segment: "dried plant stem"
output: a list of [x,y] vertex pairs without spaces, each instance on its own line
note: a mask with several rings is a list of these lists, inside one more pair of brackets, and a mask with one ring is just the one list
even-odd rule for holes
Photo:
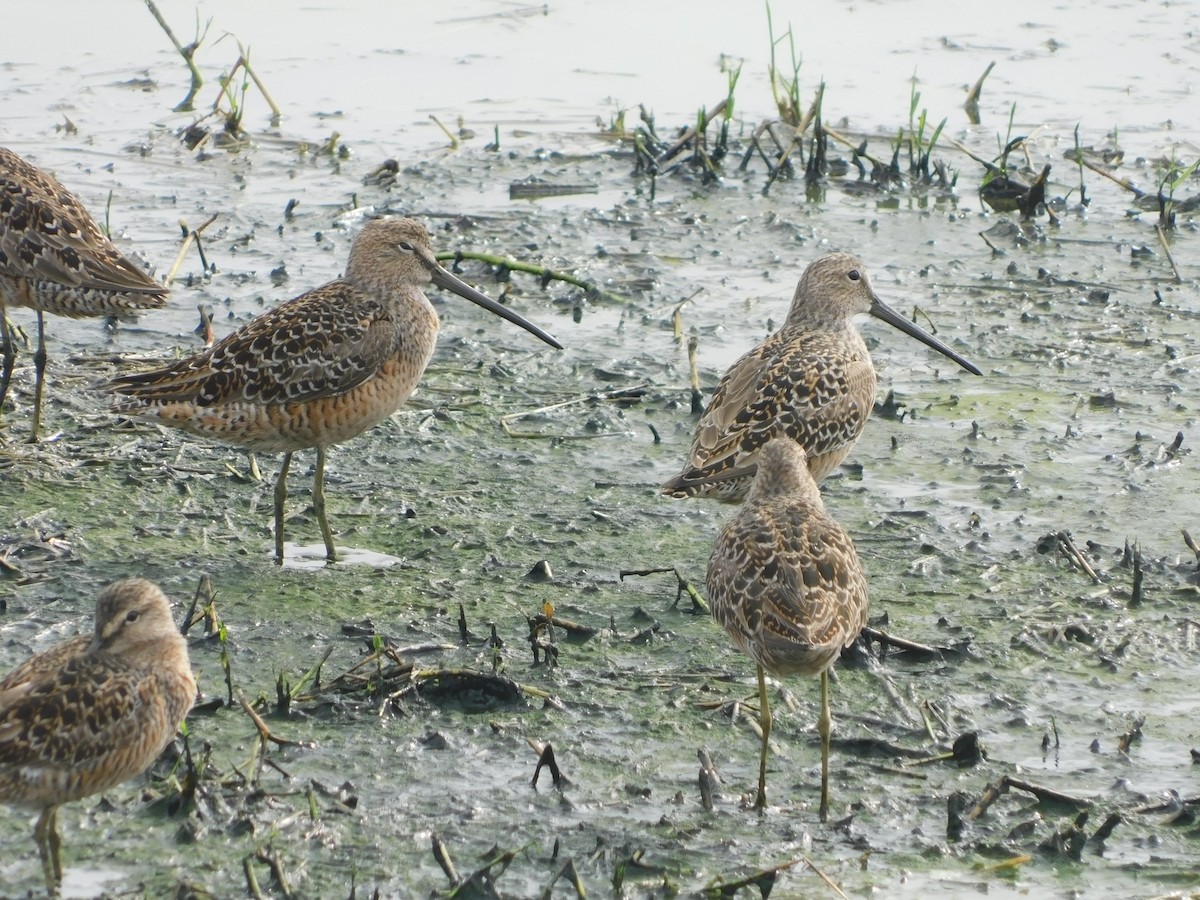
[[199,34],[194,42],[186,47],[181,44],[157,7],[153,0],[145,0],[148,9],[158,22],[188,66],[191,76],[191,83],[188,94],[173,110],[177,112],[189,112],[194,110],[194,100],[203,84],[203,78],[194,60],[194,55],[207,32],[207,24],[203,35]]
[[[184,232],[183,242],[178,252],[177,256],[164,281],[165,285],[170,286],[173,282],[184,259],[192,244],[196,243],[199,249],[199,235],[216,220],[219,214],[214,214],[196,229],[188,229],[185,223],[181,222],[181,227]],[[207,269],[202,250],[201,249],[201,259]]]
[[602,290],[594,283],[570,274],[551,269],[541,265],[520,261],[509,257],[477,252],[446,251],[436,254],[438,261],[453,261],[456,265],[463,260],[473,260],[499,267],[504,270],[521,272],[538,276],[545,283],[552,280],[564,282],[583,289],[588,295],[614,302],[624,302],[623,298],[618,295]]

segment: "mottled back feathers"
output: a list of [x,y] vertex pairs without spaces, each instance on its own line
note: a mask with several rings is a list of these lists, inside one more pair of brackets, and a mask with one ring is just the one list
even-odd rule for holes
[[773,674],[818,674],[833,663],[843,648],[851,644],[866,623],[867,603],[866,581],[853,543],[846,531],[827,514],[815,482],[809,474],[803,450],[788,439],[775,439],[761,451],[752,489],[741,511],[720,531],[709,563],[707,581],[711,612],[740,648]]

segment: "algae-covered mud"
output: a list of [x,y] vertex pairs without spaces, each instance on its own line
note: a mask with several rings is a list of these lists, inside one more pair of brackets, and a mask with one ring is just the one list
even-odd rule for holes
[[[465,1],[417,11],[407,3],[266,11],[244,3],[158,4],[181,44],[213,20],[193,58],[204,78],[192,112],[175,111],[191,81],[182,59],[146,8],[68,4],[55,31],[32,9],[7,10],[0,143],[58,175],[134,259],[164,276],[188,231],[204,229],[182,258],[167,310],[115,325],[47,317],[50,363],[42,442],[25,444],[32,404],[33,349],[21,346],[10,399],[0,414],[0,671],[90,626],[95,594],[114,578],[140,574],[164,586],[180,620],[197,597],[188,645],[202,694],[181,738],[147,776],[61,810],[66,894],[80,896],[659,896],[719,891],[747,896],[1176,896],[1196,889],[1197,602],[1196,363],[1199,308],[1194,220],[1200,135],[1190,102],[1198,77],[1193,3],[1075,10],[1023,3],[968,22],[932,3],[844,5],[732,9],[709,2],[670,12],[642,3],[578,10]],[[880,297],[980,367],[978,378],[875,318],[860,323],[880,377],[875,414],[845,464],[821,485],[826,507],[855,539],[869,584],[872,632],[834,671],[830,823],[818,822],[817,681],[774,682],[768,810],[753,812],[759,749],[754,668],[703,610],[705,563],[731,507],[661,497],[657,486],[678,471],[695,425],[689,344],[703,404],[727,367],[780,324],[804,265],[836,248],[863,258]],[[326,479],[330,520],[344,561],[327,567],[310,500],[312,454],[298,453],[291,471],[286,565],[272,564],[273,459],[233,449],[110,415],[100,383],[198,351],[201,306],[219,337],[276,303],[338,276],[360,224],[387,212],[420,217],[456,272],[561,339],[562,353],[458,299],[431,294],[443,321],[438,348],[414,398],[387,422],[331,450]],[[0,806],[0,896],[43,891],[29,816]],[[785,108],[792,80],[804,130],[786,124],[767,75],[772,43]],[[581,285],[472,260],[487,253],[574,277]],[[233,70],[242,42],[261,88],[239,68],[223,98],[218,77]],[[974,125],[963,101],[990,63]],[[10,308],[10,320],[35,336],[30,311]],[[823,82],[820,141],[809,112]]]

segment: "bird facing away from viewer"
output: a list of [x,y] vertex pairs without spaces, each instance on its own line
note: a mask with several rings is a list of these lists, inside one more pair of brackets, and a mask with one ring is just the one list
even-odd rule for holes
[[256,451],[285,453],[275,488],[275,559],[283,562],[283,512],[290,459],[294,451],[314,447],[317,453],[312,500],[329,562],[337,558],[326,513],[323,481],[327,447],[360,434],[393,414],[411,396],[434,351],[440,319],[422,289],[431,281],[524,328],[552,346],[562,348],[552,336],[451,274],[437,262],[424,226],[406,217],[368,221],[353,240],[344,276],[290,300],[248,322],[206,350],[157,371],[117,376],[107,387],[117,394],[114,410]]
[[107,790],[146,771],[169,743],[195,700],[196,686],[189,662],[186,642],[172,620],[169,601],[156,584],[134,577],[111,584],[97,598],[93,635],[70,639],[23,662],[0,681],[0,802],[40,812],[34,833],[48,889],[54,895],[62,881],[61,844],[56,821],[58,806]]
[[47,358],[44,335],[44,313],[73,317],[106,316],[164,307],[169,290],[124,256],[103,233],[78,199],[49,174],[5,148],[0,148],[0,375],[0,407],[7,394],[17,353],[5,314],[5,306],[28,307],[37,312],[38,344],[35,354],[35,395],[31,441],[37,442],[40,425],[44,376]]
[[698,425],[682,472],[665,483],[661,493],[678,498],[701,496],[739,503],[748,492],[760,450],[775,435],[787,436],[805,450],[813,477],[818,483],[842,462],[860,436],[873,407],[877,377],[866,346],[851,318],[868,312],[934,348],[974,375],[982,374],[978,368],[887,306],[874,292],[862,261],[848,254],[834,253],[815,260],[801,276],[785,324],[726,371]]
[[831,725],[828,672],[844,648],[852,644],[866,623],[868,602],[866,581],[853,542],[844,529],[828,515],[807,464],[805,451],[791,439],[777,437],[766,444],[758,455],[757,468],[747,499],[737,515],[719,533],[708,565],[707,584],[711,612],[740,650],[756,661],[762,738],[756,809],[765,809],[768,742],[772,724],[764,672],[779,676],[798,674],[821,676],[821,711],[818,726],[822,747],[820,819],[826,821],[828,810],[828,768]]

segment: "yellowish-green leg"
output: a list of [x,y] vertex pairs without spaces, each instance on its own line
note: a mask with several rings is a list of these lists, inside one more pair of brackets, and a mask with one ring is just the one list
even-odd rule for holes
[[772,726],[772,722],[763,667],[759,665],[757,669],[759,692],[760,716],[760,726],[762,734],[762,741],[760,755],[760,768],[757,799],[755,807],[761,814],[766,808],[766,772],[769,736]]
[[287,490],[286,481],[292,456],[289,450],[284,456],[276,483],[274,492],[275,546],[275,560],[277,564],[282,564],[284,551],[284,506],[287,496]]
[[0,360],[2,364],[0,371],[0,407],[2,407],[7,395],[16,358],[16,349],[11,327],[6,315],[2,300],[0,300]]
[[821,711],[818,723],[818,728],[821,740],[821,795],[819,811],[819,818],[822,823],[827,822],[828,807],[829,756],[831,729],[832,724],[829,699],[829,676],[827,669],[822,671],[820,676],[821,692]]
[[50,806],[41,813],[35,827],[35,839],[38,849],[48,890],[52,896],[57,896],[62,879],[62,869],[60,855],[60,839],[57,829],[57,806]]
[[327,519],[324,489],[324,476],[326,453],[324,447],[318,447],[313,494],[313,507],[319,523],[326,550],[326,557],[329,562],[336,562],[336,555],[332,533]]
[[34,356],[35,368],[35,395],[32,431],[29,439],[29,443],[37,443],[40,425],[44,382],[44,375],[47,363],[47,356],[44,339],[44,313],[39,309],[37,313],[38,335],[38,346]]

